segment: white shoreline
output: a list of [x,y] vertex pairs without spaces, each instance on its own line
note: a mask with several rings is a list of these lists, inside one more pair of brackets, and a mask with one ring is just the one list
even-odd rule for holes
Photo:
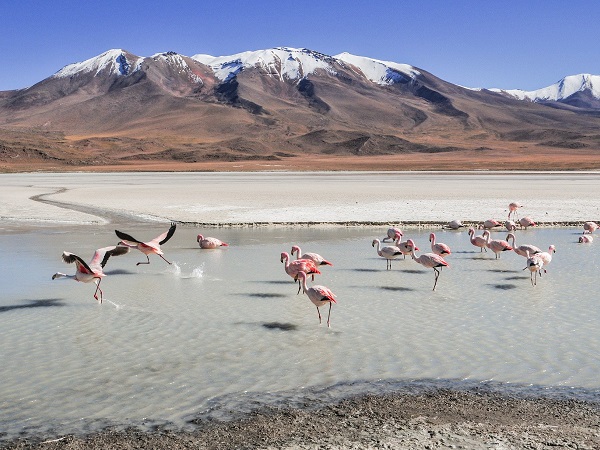
[[[502,221],[506,219],[509,201],[517,201],[525,205],[519,212],[545,224],[576,224],[584,221],[600,219],[600,172],[475,172],[219,172],[117,173],[37,173],[1,174],[0,179],[1,198],[0,217],[3,222],[30,224],[107,224],[103,216],[105,212],[144,221],[166,222],[171,221],[206,226],[260,226],[277,224],[334,225],[361,225],[395,223],[416,226],[442,224],[454,219],[475,223],[491,218]],[[63,203],[63,208],[30,199],[43,194],[44,199]]]

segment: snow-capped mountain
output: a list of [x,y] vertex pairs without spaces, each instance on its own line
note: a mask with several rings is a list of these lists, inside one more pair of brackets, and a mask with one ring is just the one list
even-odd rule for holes
[[120,49],[112,49],[97,56],[84,61],[67,65],[52,76],[55,78],[68,78],[80,74],[92,73],[94,75],[98,75],[102,72],[112,75],[119,75],[126,76],[139,69],[140,65],[144,58],[138,57]]
[[600,105],[600,75],[579,74],[565,77],[554,84],[543,88],[531,91],[527,91],[516,89],[509,90],[495,89],[490,89],[490,91],[500,93],[517,99],[540,103],[549,102],[558,102],[570,104],[574,106],[586,106],[581,104],[583,95],[590,100],[596,99]]

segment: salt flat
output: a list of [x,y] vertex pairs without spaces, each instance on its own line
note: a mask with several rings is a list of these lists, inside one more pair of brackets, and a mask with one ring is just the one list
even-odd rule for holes
[[[488,218],[505,219],[510,201],[518,201],[524,205],[520,215],[528,215],[540,222],[567,222],[600,219],[600,203],[596,193],[600,191],[600,171],[585,172],[348,172],[170,173],[37,173],[3,174],[0,178],[1,189],[0,218],[6,222],[87,223],[103,223],[113,214],[141,220],[224,224],[312,222],[414,222],[423,221],[446,222],[453,219],[477,222]],[[35,198],[57,203],[42,203]]]

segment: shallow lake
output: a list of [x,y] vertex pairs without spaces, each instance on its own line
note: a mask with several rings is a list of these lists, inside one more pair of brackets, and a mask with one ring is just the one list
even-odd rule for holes
[[[438,239],[451,247],[450,266],[442,271],[436,291],[432,291],[434,274],[408,258],[395,260],[390,271],[371,245],[373,238],[384,238],[386,228],[344,227],[193,228],[180,226],[163,249],[172,266],[153,254],[148,265],[135,266],[146,257],[138,251],[110,259],[105,269],[103,305],[93,299],[94,285],[50,278],[57,271],[73,274],[76,268],[61,261],[61,252],[70,251],[89,261],[95,249],[117,243],[115,228],[147,241],[169,228],[161,224],[112,225],[0,229],[0,380],[0,427],[6,439],[23,433],[91,431],[110,424],[127,425],[173,424],[180,427],[198,415],[249,408],[255,403],[280,405],[320,395],[330,397],[381,388],[388,383],[418,384],[428,380],[456,383],[495,383],[502,388],[534,386],[538,391],[572,392],[575,397],[597,402],[600,397],[600,310],[597,284],[600,256],[595,244],[577,244],[580,228],[547,228],[516,231],[518,245],[528,243],[546,250],[553,243],[558,252],[534,288],[522,257],[508,251],[495,260],[493,252],[482,253],[470,244],[466,231],[435,231]],[[315,308],[284,271],[279,254],[299,244],[304,252],[318,252],[335,265],[323,267],[314,282],[328,286],[338,297],[331,314],[331,328],[326,327],[327,307],[321,309],[325,321],[320,326]],[[196,242],[197,233],[217,237],[231,244],[228,248],[201,251]],[[405,236],[414,239],[422,252],[427,251],[429,230],[405,230]],[[494,231],[493,238],[505,239],[507,233]]]

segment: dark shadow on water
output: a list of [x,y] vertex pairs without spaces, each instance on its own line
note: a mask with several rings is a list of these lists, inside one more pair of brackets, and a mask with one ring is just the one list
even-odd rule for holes
[[38,300],[25,300],[26,303],[15,305],[10,305],[0,306],[0,313],[18,309],[27,309],[43,307],[49,307],[64,306],[66,305],[59,300],[61,299],[40,299]]
[[413,269],[409,269],[407,270],[402,270],[402,273],[415,274],[423,274],[428,273],[428,271],[422,270]]
[[236,294],[236,295],[249,297],[260,298],[284,298],[289,296],[285,294],[275,293],[238,293],[240,294]]
[[393,291],[402,291],[404,292],[415,291],[415,289],[407,287],[399,286],[380,286],[380,289],[384,290]]
[[377,269],[359,268],[356,268],[352,269],[346,269],[351,271],[360,272],[373,273],[380,272],[383,270],[381,269]]
[[294,331],[298,329],[298,326],[294,324],[289,323],[273,322],[266,322],[268,323],[263,323],[262,326],[268,329],[275,329],[285,331]]
[[517,274],[522,272],[517,270],[512,270],[494,269],[487,269],[488,272],[503,273],[510,273]]
[[513,276],[511,277],[506,277],[505,280],[527,280],[531,278],[528,276]]
[[507,290],[516,289],[517,287],[517,285],[511,284],[489,284],[489,286],[491,286],[496,289],[501,290]]
[[255,281],[255,282],[263,284],[263,283],[268,284],[276,284],[285,285],[293,283],[298,283],[296,282],[290,278],[289,280],[265,280]]
[[123,269],[114,269],[116,270],[107,271],[103,272],[107,275],[128,275],[135,274],[138,272],[135,272]]

